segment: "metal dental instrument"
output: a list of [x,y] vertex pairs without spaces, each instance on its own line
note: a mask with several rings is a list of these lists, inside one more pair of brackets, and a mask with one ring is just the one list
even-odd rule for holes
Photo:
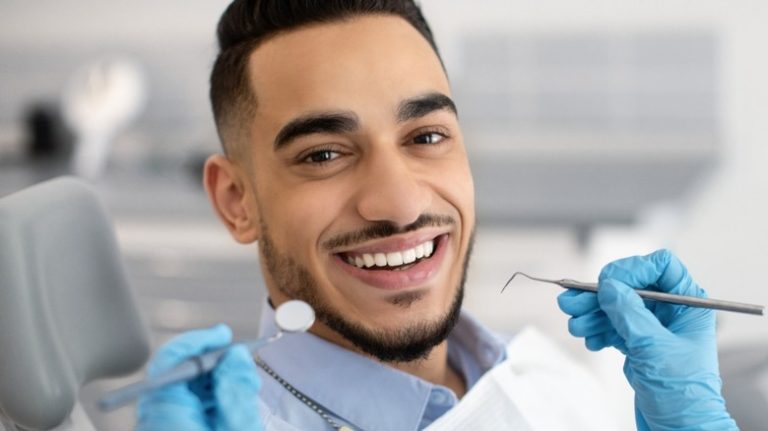
[[[168,385],[194,379],[198,376],[214,369],[220,360],[233,344],[190,358],[162,374],[132,384],[108,393],[98,401],[98,406],[101,411],[110,411],[127,404],[146,392]],[[303,332],[309,329],[315,321],[315,312],[305,301],[292,300],[279,305],[275,312],[275,321],[278,331],[275,335],[237,343],[235,344],[243,344],[253,353],[281,337],[286,333],[294,333]]]
[[[648,290],[635,289],[638,295],[645,299],[690,306],[704,308],[736,312],[757,315],[764,315],[765,306],[729,301],[681,295],[667,293]],[[575,289],[584,291],[597,292],[598,288],[598,284],[581,282],[569,279],[553,280],[534,277],[528,275],[522,272],[515,272],[509,279],[502,290],[503,291],[518,274],[531,280],[541,282],[555,284],[565,288]]]

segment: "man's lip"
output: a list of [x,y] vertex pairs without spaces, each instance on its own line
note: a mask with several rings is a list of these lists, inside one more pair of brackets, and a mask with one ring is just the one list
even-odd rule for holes
[[375,240],[350,248],[334,251],[333,253],[338,255],[351,254],[368,254],[404,251],[415,247],[426,242],[431,241],[440,236],[448,233],[448,229],[444,228],[430,228],[422,229],[417,232],[408,233],[389,237],[379,240]]
[[443,262],[446,256],[450,234],[440,235],[435,239],[436,245],[434,253],[428,258],[419,261],[405,269],[399,270],[391,270],[383,268],[359,268],[345,261],[338,253],[334,259],[343,271],[370,286],[386,290],[398,290],[423,286],[433,278],[443,266]]

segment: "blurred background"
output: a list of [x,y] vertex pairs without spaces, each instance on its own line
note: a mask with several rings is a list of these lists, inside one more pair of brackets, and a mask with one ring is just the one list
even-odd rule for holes
[[[567,333],[566,318],[555,305],[558,288],[522,282],[499,294],[510,273],[520,270],[544,277],[595,280],[602,265],[613,259],[668,247],[678,254],[710,296],[768,305],[762,270],[768,263],[768,120],[768,55],[763,44],[768,38],[768,5],[759,1],[723,1],[537,0],[423,0],[421,4],[437,38],[453,86],[475,176],[479,223],[476,247],[467,287],[466,307],[494,329],[510,335],[527,325],[537,326],[606,380],[628,428],[633,428],[631,396],[621,374],[621,360],[615,352],[590,353]],[[179,331],[225,321],[243,338],[256,333],[263,296],[255,248],[235,245],[210,209],[200,184],[202,160],[219,147],[207,99],[207,79],[216,51],[214,27],[228,0],[188,1],[5,0],[0,3],[0,197],[54,176],[75,172],[93,181],[112,215],[131,279],[157,345]],[[768,326],[762,318],[721,313],[718,317],[722,369],[730,408],[744,429],[760,429],[749,414],[768,402]],[[130,408],[103,417],[91,411],[93,397],[126,379],[88,386],[82,398],[98,429],[131,429]]]

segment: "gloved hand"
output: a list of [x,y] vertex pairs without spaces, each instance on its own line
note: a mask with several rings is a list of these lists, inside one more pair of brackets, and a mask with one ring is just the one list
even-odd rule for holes
[[[138,431],[182,430],[189,431],[257,431],[262,430],[257,409],[257,393],[261,385],[253,360],[247,348],[241,345],[231,348],[213,371],[192,381],[168,386],[142,396],[138,403]],[[152,376],[171,368],[189,357],[226,345],[232,341],[232,331],[225,325],[218,325],[211,328],[187,332],[172,339],[157,352],[148,367],[148,374]]]
[[725,403],[721,395],[721,381],[719,376],[715,330],[715,314],[712,310],[651,301],[644,302],[633,289],[649,288],[658,291],[704,297],[705,293],[693,280],[681,262],[667,250],[660,250],[649,255],[626,258],[611,263],[604,267],[600,275],[598,293],[567,290],[557,298],[561,309],[572,317],[569,321],[569,330],[572,335],[585,338],[586,348],[595,351],[613,345],[625,355],[624,373],[635,392],[635,411],[638,430],[738,430],[737,426],[726,410]]

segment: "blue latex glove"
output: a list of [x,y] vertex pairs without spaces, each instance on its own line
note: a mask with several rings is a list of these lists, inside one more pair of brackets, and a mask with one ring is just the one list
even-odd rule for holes
[[694,282],[681,262],[667,250],[660,250],[649,255],[626,258],[611,263],[604,267],[600,275],[598,293],[567,290],[557,298],[561,309],[572,317],[569,321],[569,330],[572,335],[585,338],[586,347],[593,352],[613,345],[625,355],[624,373],[635,392],[636,423],[638,430],[738,430],[737,426],[728,413],[721,395],[721,383],[718,367],[714,311],[653,301],[644,302],[633,289],[645,288],[678,294],[705,297],[705,292]]
[[[142,396],[138,403],[138,419],[137,430],[142,431],[178,430],[191,431],[257,431],[262,429],[257,410],[257,393],[261,385],[253,360],[247,348],[241,345],[231,348],[214,370],[192,381],[168,386]],[[171,340],[158,351],[148,366],[148,375],[152,376],[171,368],[189,357],[226,345],[232,341],[232,331],[225,325],[218,325],[208,329],[191,331],[180,335]]]

